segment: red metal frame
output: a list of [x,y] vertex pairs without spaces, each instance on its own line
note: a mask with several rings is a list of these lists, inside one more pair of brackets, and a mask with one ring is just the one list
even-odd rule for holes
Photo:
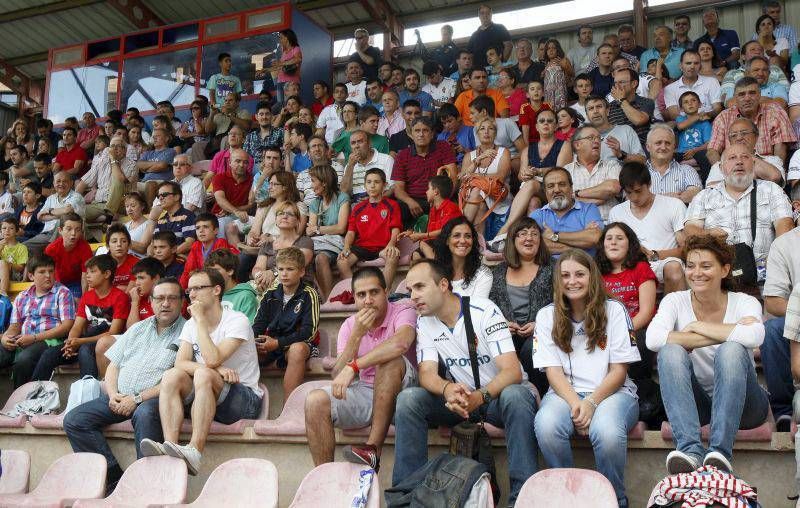
[[[49,101],[50,81],[49,77],[52,72],[113,61],[118,62],[117,101],[115,106],[120,107],[122,84],[126,57],[142,57],[195,47],[197,46],[195,96],[199,91],[202,72],[203,47],[208,44],[238,40],[291,27],[292,19],[292,6],[289,2],[266,7],[256,8],[206,19],[188,21],[139,30],[118,36],[92,40],[77,44],[50,49],[48,56],[48,67],[44,98],[44,113],[46,117]],[[197,23],[199,36],[195,40],[176,44],[164,45],[164,31]],[[118,55],[87,60],[88,45],[114,39],[120,39],[120,51]],[[128,37],[158,31],[158,45],[154,48],[127,52],[124,47]],[[246,30],[248,15],[282,10],[281,23],[256,29]],[[72,65],[53,66],[54,53],[62,50],[77,47],[82,47],[81,61]],[[238,29],[228,34],[212,37],[205,37],[205,27],[210,24],[231,19],[238,19]],[[249,98],[258,94],[244,96]]]

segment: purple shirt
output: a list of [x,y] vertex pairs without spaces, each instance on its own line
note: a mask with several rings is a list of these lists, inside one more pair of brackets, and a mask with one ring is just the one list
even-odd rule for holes
[[[370,330],[362,337],[356,357],[360,357],[370,352],[380,344],[392,337],[403,326],[409,326],[415,329],[417,317],[416,311],[406,304],[389,302],[384,320],[376,329]],[[351,316],[345,320],[339,332],[337,342],[337,353],[341,354],[345,349],[351,334],[355,320],[355,316]],[[360,381],[368,385],[374,385],[376,367],[369,367],[359,371]],[[406,357],[412,365],[416,365],[416,359],[415,348],[410,347],[406,353]]]

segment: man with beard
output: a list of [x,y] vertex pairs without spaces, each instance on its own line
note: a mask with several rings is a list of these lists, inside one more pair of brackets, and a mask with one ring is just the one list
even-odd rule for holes
[[573,192],[573,184],[571,174],[564,168],[556,167],[545,174],[543,184],[548,203],[530,215],[542,229],[542,236],[548,248],[556,259],[561,252],[573,247],[581,248],[587,251],[590,255],[594,255],[594,247],[600,238],[603,222],[596,204],[576,201]]
[[[766,258],[773,240],[793,228],[791,204],[780,186],[770,181],[758,181],[754,187],[754,156],[752,150],[741,144],[732,144],[723,152],[722,163],[723,181],[698,193],[688,207],[684,231],[687,236],[702,234],[709,234],[723,238],[730,244],[745,243],[752,248],[758,269],[759,281],[764,281]],[[756,207],[758,216],[755,239],[751,237],[750,202],[750,193],[756,188]]]
[[[755,148],[759,133],[758,127],[749,118],[741,117],[734,121],[729,130],[728,139],[728,145],[740,144],[747,147],[754,156],[754,174],[756,179],[772,181],[779,185],[784,182],[783,160],[774,155],[762,155],[756,152]],[[711,167],[705,186],[711,186],[723,180],[724,176],[721,169],[721,162],[717,162]]]
[[434,108],[433,97],[427,92],[420,90],[420,75],[415,69],[406,69],[404,76],[404,82],[405,88],[399,92],[399,102],[404,105],[407,100],[413,99],[420,103],[423,116],[432,116]]

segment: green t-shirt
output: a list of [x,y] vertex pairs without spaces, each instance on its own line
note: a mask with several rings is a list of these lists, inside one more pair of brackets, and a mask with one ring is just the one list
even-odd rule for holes
[[22,265],[26,265],[28,258],[28,248],[22,243],[20,242],[12,246],[4,246],[0,252],[0,258],[5,261],[11,264]]
[[[340,152],[344,154],[345,162],[348,160],[351,152],[350,139],[351,132],[344,130],[339,136],[332,145],[333,150],[338,153]],[[370,135],[370,141],[373,148],[381,153],[388,154],[389,152],[389,141],[387,137],[375,134],[377,135]],[[388,178],[391,175],[387,175]]]

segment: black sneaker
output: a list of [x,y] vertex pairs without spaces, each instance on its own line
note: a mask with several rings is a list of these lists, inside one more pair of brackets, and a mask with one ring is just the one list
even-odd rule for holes
[[791,432],[791,426],[792,420],[791,416],[787,415],[781,415],[776,421],[776,432]]

